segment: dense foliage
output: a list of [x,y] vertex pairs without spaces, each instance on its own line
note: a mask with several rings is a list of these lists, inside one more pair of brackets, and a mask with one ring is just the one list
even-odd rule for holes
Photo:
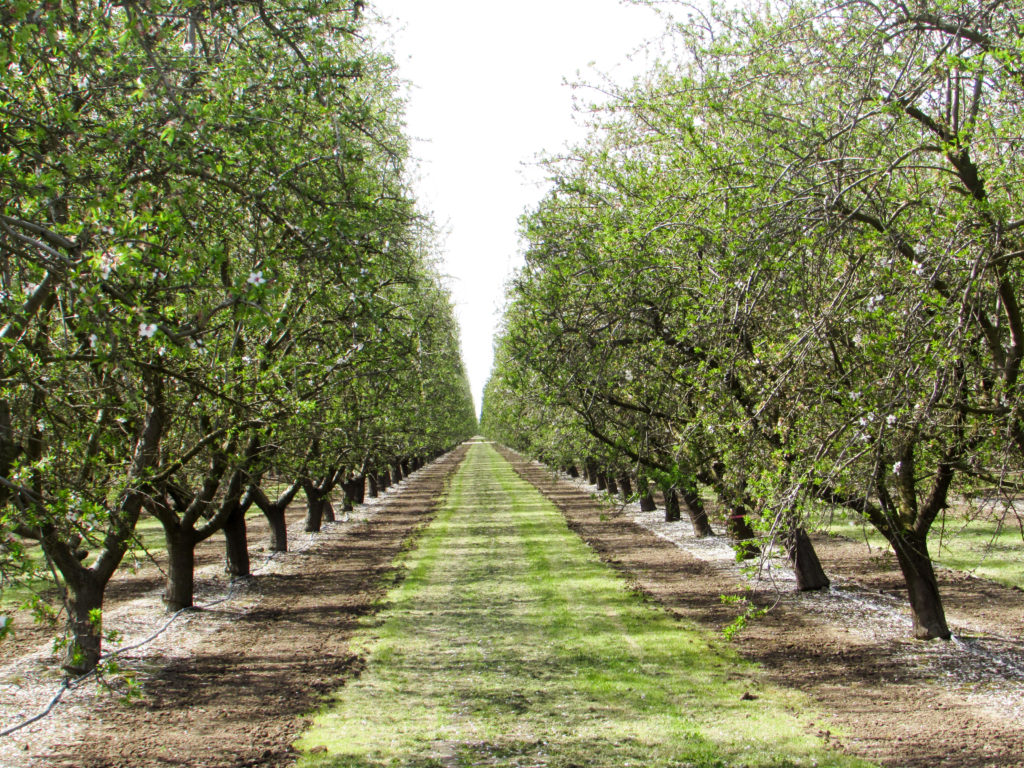
[[102,591],[128,550],[139,515],[152,514],[164,525],[171,561],[166,603],[177,608],[192,604],[192,553],[196,544],[222,528],[227,532],[229,569],[246,573],[244,512],[269,481],[294,480],[321,501],[337,486],[403,461],[422,461],[473,433],[475,420],[448,295],[431,262],[432,234],[410,197],[403,169],[408,155],[393,65],[361,30],[360,4],[333,0],[135,0],[7,3],[0,11],[0,197],[0,533],[4,538],[0,567],[5,580],[18,576],[26,541],[36,540],[63,582],[71,634],[66,666],[88,670],[99,656]]
[[694,14],[671,30],[678,55],[612,98],[599,115],[589,142],[550,164],[553,188],[523,223],[527,263],[511,288],[495,372],[485,394],[484,425],[489,435],[561,463],[602,452],[601,461],[626,462],[673,488],[709,487],[725,508],[755,518],[766,535],[793,540],[825,505],[841,505],[863,515],[893,545],[908,585],[917,636],[949,637],[925,536],[952,500],[1017,491],[1024,449],[1020,369],[1024,346],[1021,299],[1024,55],[1013,4],[1002,2],[834,3],[817,0],[785,0],[772,6]]

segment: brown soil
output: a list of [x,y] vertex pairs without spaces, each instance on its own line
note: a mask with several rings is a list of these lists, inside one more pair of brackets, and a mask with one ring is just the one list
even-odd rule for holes
[[[44,745],[21,733],[26,760],[18,764],[75,768],[185,766],[196,768],[291,765],[297,757],[291,745],[321,697],[339,687],[360,670],[362,660],[349,650],[348,642],[361,617],[376,610],[387,587],[394,582],[392,564],[406,542],[432,517],[448,477],[465,454],[464,446],[413,474],[369,521],[333,528],[306,551],[289,555],[287,565],[275,573],[259,576],[244,595],[250,607],[210,631],[191,652],[150,662],[141,700],[126,707],[114,697],[101,695],[73,715],[79,719],[76,738]],[[131,591],[129,585],[113,589],[112,598],[116,603],[117,593]],[[18,640],[23,649],[29,639]]]
[[[763,665],[773,683],[803,690],[823,717],[813,728],[837,747],[889,766],[979,768],[1024,766],[1024,730],[1020,726],[1024,684],[1024,593],[954,572],[942,571],[942,589],[958,643],[919,644],[906,638],[901,578],[890,558],[867,555],[862,544],[819,537],[815,542],[825,567],[842,588],[824,595],[779,594],[763,587],[748,593],[735,566],[699,559],[571,482],[509,453],[515,469],[561,507],[572,528],[612,565],[681,618],[718,630],[736,618],[737,609],[721,602],[722,593],[751,594],[756,602],[777,604],[765,618],[754,621],[736,637],[737,650]],[[130,766],[134,768],[288,766],[296,759],[291,744],[320,698],[360,672],[362,662],[347,646],[359,619],[377,609],[399,550],[432,515],[447,478],[465,453],[462,448],[417,473],[367,521],[331,528],[307,548],[290,553],[279,568],[240,590],[233,603],[184,616],[180,640],[168,641],[158,655],[125,660],[139,670],[144,697],[128,707],[108,695],[95,695],[78,704],[63,704],[50,719],[17,734],[18,758],[0,752],[0,765],[90,768]],[[128,605],[140,589],[159,590],[160,572],[151,567],[111,585],[110,603]],[[34,630],[18,634],[17,645],[4,643],[2,663],[40,643],[46,633]],[[199,600],[215,591],[224,580],[205,577],[198,581]],[[219,562],[220,551],[213,547],[202,554],[209,566]],[[52,668],[50,659],[37,659],[30,664]]]
[[[989,669],[1024,658],[1024,592],[947,570],[939,574],[951,625],[961,638],[958,645],[909,641],[901,627],[880,637],[865,633],[848,611],[807,610],[809,603],[877,597],[884,601],[890,593],[903,599],[902,578],[891,559],[868,556],[862,543],[818,537],[814,540],[825,569],[843,585],[839,595],[784,596],[767,589],[754,590],[754,602],[776,605],[764,618],[754,620],[736,636],[735,645],[744,656],[763,665],[771,682],[804,691],[826,718],[814,727],[836,747],[888,766],[979,768],[1024,767],[1024,736],[1017,698],[1005,707],[999,698],[1007,687],[1019,690],[1024,683],[1020,667]],[[736,608],[722,604],[722,593],[745,594],[736,568],[732,583],[723,580],[723,567],[698,559],[668,541],[544,467],[506,452],[518,472],[557,504],[573,529],[598,552],[602,559],[628,575],[641,588],[680,617],[712,628],[724,628],[738,615]],[[962,647],[978,651],[964,657]]]

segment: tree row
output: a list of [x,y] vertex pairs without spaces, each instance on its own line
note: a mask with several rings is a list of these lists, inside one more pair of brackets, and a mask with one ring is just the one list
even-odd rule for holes
[[192,604],[195,546],[222,530],[230,575],[249,573],[245,512],[256,505],[270,522],[275,550],[287,547],[284,509],[301,492],[307,501],[307,530],[317,530],[337,490],[350,504],[390,483],[474,432],[475,420],[450,298],[433,264],[434,234],[409,193],[399,91],[392,61],[377,49],[359,17],[362,4],[327,0],[143,0],[124,2],[83,0],[73,3],[8,2],[1,11],[0,88],[0,314],[0,572],[8,584],[27,570],[26,543],[36,541],[63,588],[69,631],[65,667],[75,673],[93,668],[101,654],[103,590],[133,546],[140,516],[156,517],[164,529],[168,558],[165,604],[176,610]]
[[547,161],[552,188],[522,223],[527,262],[511,286],[482,421],[487,434],[562,467],[593,463],[605,473],[658,484],[699,518],[709,497],[723,510],[735,538],[750,547],[784,545],[804,587],[827,585],[806,532],[834,510],[843,508],[876,528],[891,544],[906,581],[916,637],[950,637],[926,535],[950,508],[1001,499],[1000,514],[1012,515],[1024,454],[1022,279],[1024,192],[1024,49],[1011,3],[787,0],[767,7],[707,10],[670,23],[663,60],[629,87],[609,88],[609,99],[594,109],[589,141]]

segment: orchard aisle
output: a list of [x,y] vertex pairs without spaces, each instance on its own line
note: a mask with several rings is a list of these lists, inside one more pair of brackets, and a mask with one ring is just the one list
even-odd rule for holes
[[805,734],[815,713],[791,714],[805,704],[797,695],[762,685],[758,671],[704,631],[692,630],[645,600],[571,532],[555,507],[519,476],[488,443],[474,443],[452,482],[446,503],[405,561],[406,577],[389,597],[391,604],[357,635],[354,649],[368,654],[367,668],[358,679],[341,688],[298,745],[306,754],[299,766],[566,766],[861,765],[823,748]]

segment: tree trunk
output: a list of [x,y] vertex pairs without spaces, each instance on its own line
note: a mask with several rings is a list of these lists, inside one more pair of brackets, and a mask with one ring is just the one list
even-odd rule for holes
[[230,514],[224,527],[226,571],[231,578],[243,578],[250,576],[250,560],[248,551],[245,512],[241,505],[236,503],[234,511]]
[[656,504],[651,489],[650,481],[644,476],[637,476],[637,490],[639,497],[640,509],[645,512],[651,512],[656,510]]
[[394,483],[396,484],[401,482],[404,476],[402,467],[400,462],[396,462],[393,466],[393,470],[392,477]]
[[618,493],[618,489],[615,478],[614,474],[607,474],[605,477],[606,485],[606,489],[609,494],[613,496]]
[[405,459],[400,462],[403,477],[408,477],[411,473],[409,460]]
[[354,489],[353,501],[358,504],[362,504],[365,502],[366,486],[366,475],[360,474],[359,476],[353,479]]
[[196,543],[193,530],[189,529],[169,531],[165,527],[165,536],[168,552],[168,564],[167,579],[163,601],[168,610],[175,611],[190,607],[194,604],[194,552]]
[[389,468],[385,468],[381,474],[381,490],[385,490],[392,485],[392,479],[391,474]]
[[287,528],[285,512],[285,508],[279,508],[276,504],[265,509],[261,509],[268,523],[271,533],[271,551],[276,552],[287,552]]
[[890,542],[893,546],[907,586],[912,615],[914,637],[920,639],[949,639],[951,634],[946,621],[932,562],[929,554],[925,537],[908,532],[903,534],[902,538],[894,537]]
[[322,526],[324,515],[324,507],[323,498],[317,494],[316,490],[310,485],[305,485],[304,490],[307,501],[307,509],[304,530],[311,533],[320,531]]
[[701,538],[714,536],[703,502],[696,487],[690,486],[681,486],[680,493],[693,527],[694,537]]
[[566,472],[569,477],[574,478],[578,478],[579,474],[578,470],[575,464],[569,464],[566,468]]
[[805,529],[797,525],[795,519],[790,519],[790,530],[785,543],[788,556],[796,576],[798,591],[810,591],[824,589],[830,587],[830,581],[824,571],[811,541]]
[[668,488],[663,491],[665,499],[665,516],[664,518],[666,522],[678,522],[681,518],[680,510],[677,493],[675,488]]
[[629,503],[632,492],[632,487],[630,479],[627,475],[621,475],[618,479],[618,485],[623,503]]
[[607,486],[606,478],[604,474],[600,472],[596,472],[596,490],[601,491],[606,490]]
[[597,471],[596,464],[591,458],[584,461],[584,472],[587,482],[592,485],[597,483]]
[[68,627],[71,635],[62,665],[63,669],[73,676],[79,676],[93,669],[99,661],[101,654],[103,585],[97,582],[88,570],[84,570],[74,582],[66,580],[65,606],[68,614]]
[[336,517],[334,508],[330,498],[329,494],[325,493],[321,499],[322,519],[322,523],[331,523],[336,522]]
[[376,472],[371,472],[367,475],[368,487],[368,493],[370,498],[376,498],[379,496],[378,479]]
[[756,536],[746,517],[745,511],[740,507],[735,507],[727,511],[726,520],[727,529],[738,551],[744,560],[756,558],[760,553],[760,549],[754,542]]

